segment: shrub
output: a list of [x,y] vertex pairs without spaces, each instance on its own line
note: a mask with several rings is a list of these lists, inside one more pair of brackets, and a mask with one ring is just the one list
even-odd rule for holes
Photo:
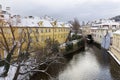
[[66,51],[74,50],[73,49],[73,43],[69,42],[70,43],[66,43]]
[[85,44],[85,43],[83,39],[81,39],[77,42],[77,46],[80,47],[81,46],[82,48]]
[[74,34],[73,33],[71,41],[72,40],[81,39],[83,37],[80,35]]
[[[55,53],[59,52],[59,45],[60,45],[58,41],[56,40],[52,40],[51,38],[49,39],[48,39],[45,41],[46,43],[45,49],[48,51],[52,51],[50,52]],[[50,53],[48,52],[47,52],[48,54]]]
[[0,67],[5,65],[3,64],[5,63],[4,60],[1,60],[0,63]]

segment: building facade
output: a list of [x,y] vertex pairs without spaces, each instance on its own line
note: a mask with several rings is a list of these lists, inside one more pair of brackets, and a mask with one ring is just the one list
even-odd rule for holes
[[96,21],[92,23],[91,29],[91,33],[94,39],[94,41],[100,44],[101,44],[101,42],[107,31],[108,31],[108,32],[112,38],[112,33],[116,31],[116,30],[120,28],[120,24],[112,20],[106,19],[101,20],[103,19]]
[[82,26],[82,33],[85,37],[86,36],[91,34],[91,25],[89,24]]
[[[61,44],[65,42],[67,37],[70,30],[69,24],[67,23],[61,22],[47,16],[41,18],[39,17],[27,16],[29,17],[22,17],[19,15],[14,15],[12,16],[8,14],[5,14],[1,12],[0,15],[0,28],[1,28],[2,28],[4,35],[7,41],[9,47],[11,47],[12,46],[13,38],[11,30],[12,28],[13,32],[16,42],[20,43],[19,42],[19,41],[24,39],[25,42],[24,43],[22,47],[22,50],[26,49],[28,40],[29,39],[31,43],[32,48],[31,46],[31,50],[32,49],[36,47],[44,47],[46,46],[45,41],[48,39],[56,40]],[[5,49],[3,49],[4,47],[1,43],[0,45],[0,54],[1,58],[5,58],[7,54],[6,53]],[[1,42],[5,43],[4,42],[2,34],[1,29],[0,29],[0,42]],[[18,49],[16,49],[15,53],[17,56],[18,50]],[[28,39],[28,33],[30,37]],[[8,26],[11,25],[12,27]]]
[[113,35],[112,46],[110,48],[109,52],[114,58],[118,63],[120,66],[120,30],[117,30],[117,31],[113,33]]

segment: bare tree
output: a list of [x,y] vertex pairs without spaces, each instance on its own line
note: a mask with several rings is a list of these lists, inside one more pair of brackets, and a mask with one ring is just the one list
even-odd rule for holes
[[[17,69],[14,77],[13,80],[17,80],[17,79],[19,75],[20,69],[23,64],[23,62],[24,64],[26,60],[29,59],[29,55],[30,55],[29,51],[31,42],[31,38],[30,34],[31,34],[30,30],[27,28],[26,27],[26,31],[22,31],[20,34],[24,36],[20,36],[19,40],[18,51],[18,55],[19,53],[17,60]],[[23,47],[24,49],[23,44],[26,43],[26,47],[23,51],[22,49]],[[21,64],[22,64],[22,65],[21,66]]]
[[78,33],[80,29],[80,23],[79,22],[75,17],[74,21],[69,21],[69,22],[71,25],[72,30],[76,35]]
[[71,40],[71,34],[72,32],[76,34],[74,35],[77,35],[79,31],[81,34],[82,32],[80,29],[80,23],[79,22],[75,17],[74,21],[70,21],[67,23],[70,23],[70,27],[71,29],[66,40],[66,42]]
[[50,38],[45,40],[46,46],[47,51],[48,49],[47,53],[57,53],[59,48],[57,47],[60,45],[58,41],[57,40],[53,40]]
[[[36,50],[34,47],[35,51],[33,50],[31,51],[33,52],[34,51],[35,56],[33,57],[28,58],[25,60],[24,60],[25,58],[20,56],[20,55],[19,56],[18,61],[17,71],[16,72],[13,80],[17,80],[18,78],[19,77],[24,75],[28,75],[27,76],[31,73],[40,72],[47,75],[50,79],[52,79],[51,75],[48,73],[47,72],[48,69],[50,65],[54,63],[58,63],[62,64],[56,59],[61,58],[63,58],[57,55],[59,54],[54,54],[54,56],[53,56],[50,54],[57,53],[58,53],[58,48],[59,44],[56,40],[54,43],[54,45],[51,39],[48,39],[45,41],[47,46],[45,48],[46,51],[43,53],[42,49],[38,48],[40,49],[37,48]],[[33,45],[30,45],[32,43],[34,43],[30,41],[30,34],[28,30],[27,29],[28,38],[27,36],[28,42],[28,43],[30,43],[30,44],[26,45],[29,46],[29,47],[29,49],[26,48],[25,54],[29,54],[31,53],[30,49],[31,50],[30,46],[31,47]],[[19,55],[20,53],[21,55],[23,52],[21,49],[21,47],[23,43],[22,41],[23,39],[22,37],[21,40],[18,42],[21,42],[19,46]],[[47,65],[45,69],[42,70],[38,68],[42,66],[43,65]],[[37,36],[36,38],[38,38]],[[45,55],[46,54],[48,55]],[[28,63],[30,64],[27,64]]]
[[[7,57],[5,59],[4,72],[2,75],[3,76],[7,76],[8,71],[10,67],[10,64],[9,63],[11,62],[11,58],[17,46],[17,43],[15,38],[14,31],[11,25],[9,23],[9,28],[11,32],[12,36],[12,40],[11,38],[12,42],[11,43],[7,41],[7,37],[5,35],[3,28],[3,26],[0,27],[1,33],[1,37],[2,35],[3,40],[0,41],[2,42],[0,42],[2,46],[1,48],[5,50],[4,51],[7,53]],[[10,45],[11,44],[13,45]]]
[[[22,30],[19,35],[20,35],[19,38],[16,38],[15,31],[11,25],[9,24],[8,30],[9,28],[11,36],[11,38],[9,42],[8,35],[7,37],[4,29],[2,25],[0,28],[1,32],[0,34],[2,38],[1,37],[0,44],[0,48],[6,51],[7,55],[7,57],[3,60],[5,61],[4,68],[5,71],[3,72],[2,76],[7,76],[7,74],[9,70],[11,65],[15,66],[16,67],[17,67],[16,73],[15,74],[13,80],[16,80],[21,76],[29,74],[32,72],[34,73],[35,72],[41,72],[47,75],[51,80],[52,78],[50,74],[46,72],[49,67],[52,63],[58,63],[60,62],[56,60],[59,58],[62,58],[60,57],[56,54],[53,56],[40,56],[39,54],[43,53],[42,52],[40,48],[35,49],[34,41],[32,39],[32,37],[37,37],[36,38],[38,42],[40,40],[38,40],[39,38],[34,34],[31,38],[31,34],[35,33],[34,32],[31,32],[30,28],[28,28],[22,29]],[[51,47],[46,46],[46,51],[50,49],[52,50],[51,55],[54,52],[58,53],[57,51],[58,45],[59,45],[57,41],[56,40],[54,46],[51,41],[49,41],[45,44],[51,44],[51,46],[49,45]],[[12,62],[11,64],[12,56],[15,52],[17,50],[18,55],[17,59],[16,64],[12,64]],[[43,70],[41,70],[38,68],[45,64],[47,64],[46,68]],[[32,53],[34,52],[35,56],[31,57],[28,56]],[[37,45],[41,46],[40,44]]]
[[[18,50],[18,60],[17,58],[18,62],[18,66],[17,69],[19,72],[20,64],[21,62],[26,60],[29,55],[31,40],[30,33],[30,31],[27,27],[24,31],[23,29],[20,34],[18,35],[20,35],[18,39],[15,38],[15,31],[11,25],[12,24],[7,24],[10,26],[6,28],[10,31],[9,34],[11,34],[10,39],[8,39],[8,34],[6,34],[5,29],[7,29],[2,26],[0,27],[1,33],[2,34],[0,34],[2,38],[1,37],[0,44],[0,48],[7,53],[7,56],[4,60],[5,64],[4,62],[4,71],[2,75],[0,76],[7,76],[7,74],[9,70],[11,64],[12,56],[15,52],[15,50]],[[24,43],[26,45],[27,46],[23,47]],[[23,56],[21,58],[21,55],[25,55]]]

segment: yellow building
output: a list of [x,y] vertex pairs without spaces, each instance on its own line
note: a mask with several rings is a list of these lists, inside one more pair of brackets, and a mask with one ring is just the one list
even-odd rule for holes
[[112,46],[110,47],[110,51],[109,52],[112,56],[118,63],[120,66],[120,30],[117,30],[117,31],[113,33],[113,35]]
[[[30,36],[31,45],[34,46],[31,48],[38,47],[36,46],[40,47],[41,45],[41,47],[45,46],[45,40],[47,39],[51,39],[49,38],[56,40],[61,44],[64,43],[67,37],[70,30],[69,24],[67,24],[62,22],[56,21],[58,20],[53,20],[53,19],[48,17],[42,18],[30,16],[28,17],[22,17],[18,15],[16,15],[12,17],[9,19],[10,21],[11,26],[12,24],[12,28],[14,32],[16,41],[17,41],[18,43],[21,38],[27,39],[28,35],[27,37],[27,31],[29,32]],[[9,45],[11,45],[12,41],[12,36],[11,29],[8,25],[4,24],[1,26],[2,28],[6,38]],[[6,51],[0,50],[0,54],[2,58],[5,58],[7,54],[4,52]],[[26,49],[26,43],[24,43],[24,46],[23,51],[25,47]],[[2,37],[0,34],[0,38],[2,41]],[[18,50],[16,48],[16,54]],[[4,19],[5,22],[4,23],[7,21]],[[3,23],[1,20],[0,22]],[[2,46],[1,44],[0,46]]]
[[91,25],[87,24],[89,25],[82,26],[82,33],[85,37],[86,36],[91,34]]

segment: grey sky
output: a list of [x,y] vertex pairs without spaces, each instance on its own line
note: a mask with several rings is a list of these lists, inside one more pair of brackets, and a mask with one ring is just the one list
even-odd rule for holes
[[98,19],[103,18],[107,18],[112,17],[118,15],[120,15],[120,0],[0,0],[0,5],[1,3],[4,9],[5,9],[6,6],[11,7],[11,12],[25,16],[29,15],[38,16],[42,16],[46,15],[51,16],[60,20],[67,21],[74,19],[72,18],[77,18],[81,21],[89,21]]

